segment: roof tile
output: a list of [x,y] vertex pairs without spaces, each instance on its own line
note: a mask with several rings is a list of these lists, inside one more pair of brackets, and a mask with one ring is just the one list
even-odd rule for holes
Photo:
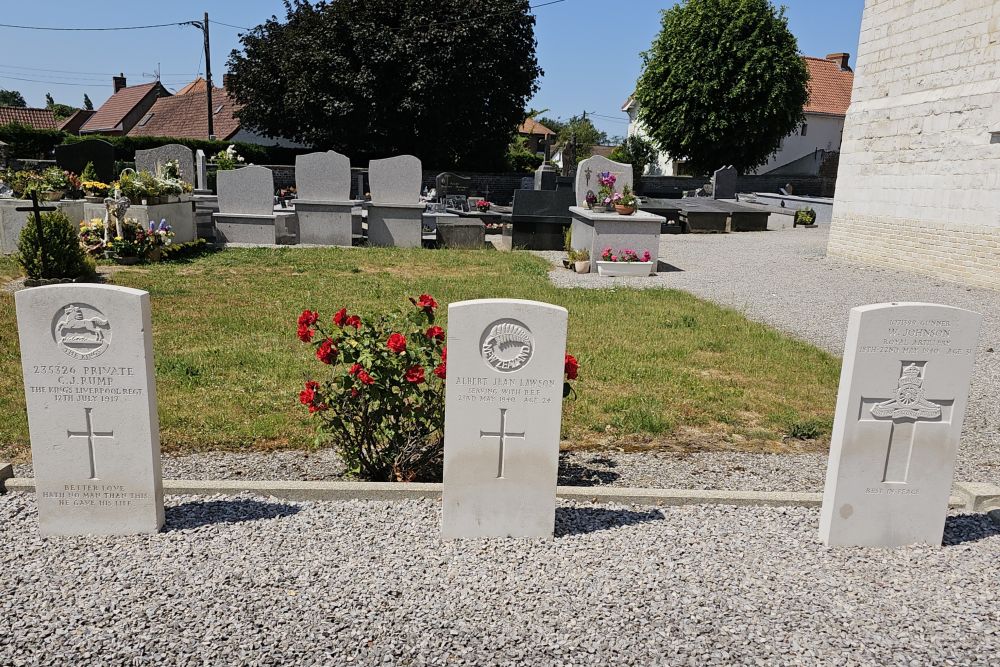
[[59,125],[52,110],[47,109],[0,106],[0,125],[5,125],[11,123],[17,123],[38,129],[58,129]]
[[809,100],[803,109],[807,113],[815,113],[839,115],[846,115],[850,103],[854,78],[854,73],[849,70],[842,70],[837,62],[826,59],[811,57],[803,57],[809,71],[810,77],[808,86],[810,95]]
[[83,126],[81,130],[87,132],[92,132],[104,130],[114,130],[137,105],[154,89],[160,86],[159,81],[123,88],[109,98]]
[[[159,98],[154,104],[146,118],[129,131],[129,136],[156,136],[204,139],[208,137],[206,92],[189,92],[185,94]],[[234,114],[240,108],[229,96],[224,88],[213,88],[213,117],[214,131],[217,138],[225,140],[230,138],[240,130],[240,123]]]

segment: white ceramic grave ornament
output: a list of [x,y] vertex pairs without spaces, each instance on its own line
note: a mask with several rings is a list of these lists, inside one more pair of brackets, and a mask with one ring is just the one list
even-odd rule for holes
[[951,488],[954,464],[966,406],[981,321],[980,314],[947,306],[917,303],[865,305],[851,311],[840,383],[820,525],[820,537],[826,545],[895,547],[918,543],[941,544]]
[[577,168],[575,183],[576,203],[580,206],[586,206],[586,194],[591,190],[596,196],[601,186],[598,181],[600,174],[606,172],[616,175],[615,192],[622,192],[625,185],[633,188],[633,167],[629,164],[619,163],[602,156],[593,156],[580,162]]
[[117,535],[157,532],[164,522],[156,393],[152,349],[149,293],[125,287],[69,284],[33,288],[17,292],[15,297],[26,400],[41,533],[51,535]]
[[454,303],[449,306],[448,363],[446,394],[442,535],[445,539],[485,537],[553,537],[565,353],[568,312],[562,307],[531,301],[492,299]]

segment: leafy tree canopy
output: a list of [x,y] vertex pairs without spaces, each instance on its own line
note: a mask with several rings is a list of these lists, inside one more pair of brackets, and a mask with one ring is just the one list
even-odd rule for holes
[[23,108],[27,106],[24,98],[20,92],[15,90],[10,90],[0,89],[0,106],[20,107]]
[[688,0],[663,12],[661,31],[644,57],[644,65],[635,96],[640,105],[639,118],[656,144],[676,158],[687,160],[691,167],[706,173],[730,163],[743,173],[764,164],[803,119],[803,108],[808,98],[808,71],[798,52],[797,42],[788,27],[783,8],[778,10],[767,0]]
[[53,111],[54,118],[58,121],[68,118],[76,112],[77,108],[64,104],[56,103],[50,93],[46,93],[46,109]]
[[632,135],[625,138],[619,146],[615,148],[609,156],[611,160],[632,165],[634,175],[636,179],[643,174],[647,165],[655,163],[658,157],[658,153],[652,142],[638,135]]
[[88,94],[84,93],[83,102],[83,109],[90,111],[94,110],[93,104]]
[[239,114],[242,125],[271,137],[281,136],[318,147],[337,149],[357,160],[406,153],[416,154],[430,168],[490,168],[503,166],[511,138],[525,114],[525,104],[536,90],[540,70],[535,55],[534,18],[529,12],[529,0],[395,0],[389,3],[366,0],[286,0],[284,22],[274,17],[241,37],[243,49],[231,52],[229,91],[243,107]]
[[591,120],[581,115],[571,117],[566,123],[558,123],[558,129],[548,125],[546,121],[542,123],[557,133],[557,144],[564,147],[572,145],[576,147],[575,151],[576,163],[591,156],[595,145],[606,145],[608,140],[607,134],[597,129]]

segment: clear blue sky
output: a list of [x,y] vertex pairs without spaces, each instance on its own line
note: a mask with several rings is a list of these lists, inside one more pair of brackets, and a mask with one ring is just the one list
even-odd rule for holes
[[[594,119],[598,127],[613,135],[625,134],[626,124],[620,106],[631,92],[641,67],[640,52],[648,48],[659,28],[661,10],[674,4],[669,0],[568,0],[536,9],[539,62],[545,71],[540,90],[529,106],[548,110],[547,115],[564,118],[585,111],[598,114]],[[124,70],[130,85],[150,80],[158,67],[167,89],[176,90],[204,71],[201,32],[192,27],[168,27],[159,29],[110,32],[45,32],[0,28],[0,88],[20,90],[30,106],[44,106],[44,93],[51,92],[56,101],[81,106],[85,91],[97,107],[111,94],[111,75]],[[281,0],[174,0],[167,2],[48,0],[32,2],[4,0],[0,23],[65,27],[99,27],[166,23],[200,18],[208,10],[211,20],[241,26],[254,26],[272,14],[284,15]],[[823,56],[830,52],[850,51],[854,64],[864,0],[784,0],[792,29],[804,55]],[[213,78],[219,83],[229,51],[238,46],[238,29],[212,24]],[[551,0],[533,0],[534,5]]]

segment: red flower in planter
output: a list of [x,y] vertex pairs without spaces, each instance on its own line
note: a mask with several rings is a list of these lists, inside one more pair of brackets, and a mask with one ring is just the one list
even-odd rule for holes
[[326,364],[331,364],[336,360],[338,353],[337,349],[334,345],[332,339],[328,338],[322,341],[316,351],[316,357],[322,362]]
[[400,354],[406,350],[406,337],[399,333],[392,333],[387,340],[387,347],[395,353]]
[[300,315],[298,319],[298,327],[312,327],[318,320],[318,312],[305,309]]
[[443,329],[439,326],[434,325],[428,328],[425,334],[428,339],[438,341],[444,341],[445,337],[445,333]]
[[308,326],[303,324],[298,326],[297,336],[300,341],[307,343],[311,341],[315,333],[315,331]]
[[413,366],[406,371],[405,378],[407,382],[418,384],[423,383],[425,380],[424,368],[420,366]]
[[576,380],[578,376],[579,364],[576,358],[572,355],[566,353],[565,358],[565,364],[564,369],[567,379],[572,380]]

